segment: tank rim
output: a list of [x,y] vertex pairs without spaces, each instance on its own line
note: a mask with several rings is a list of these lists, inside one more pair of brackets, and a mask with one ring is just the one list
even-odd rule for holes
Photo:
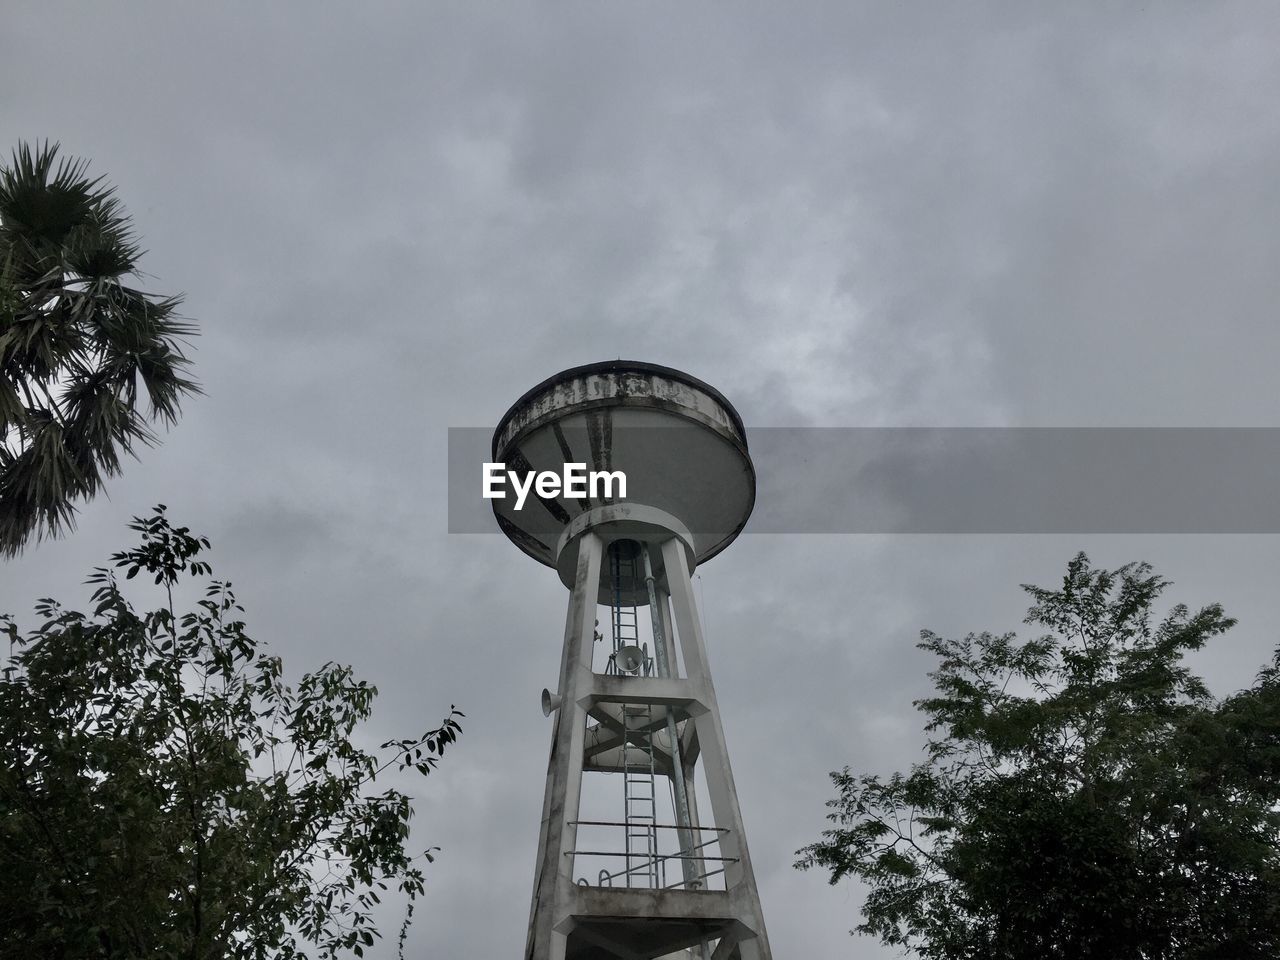
[[557,384],[583,376],[613,372],[638,372],[655,374],[679,381],[708,394],[722,406],[731,419],[744,449],[746,448],[746,432],[742,419],[735,408],[719,390],[702,380],[678,369],[654,363],[619,359],[611,361],[602,361],[580,365],[563,370],[549,377],[528,390],[512,404],[499,420],[491,440],[491,454],[496,461],[498,454],[498,441],[502,431],[518,410],[534,398]]

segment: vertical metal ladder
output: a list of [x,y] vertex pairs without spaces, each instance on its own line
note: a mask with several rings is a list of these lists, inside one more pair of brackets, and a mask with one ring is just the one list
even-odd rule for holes
[[622,753],[626,834],[626,885],[630,887],[659,888],[655,790],[655,767],[652,749],[652,707],[647,704],[623,704],[624,739]]
[[[622,726],[621,765],[624,782],[625,874],[627,887],[656,888],[660,886],[656,818],[655,764],[652,741],[653,713],[650,704],[624,704],[622,708]],[[615,675],[626,674],[618,666],[617,655],[625,647],[639,647],[638,613],[635,604],[624,597],[624,591],[633,591],[641,581],[639,574],[639,550],[624,554],[621,543],[615,543],[610,551],[611,596],[611,620],[613,648],[607,671]],[[650,671],[646,656],[641,672],[647,676]]]
[[621,673],[614,658],[623,646],[639,644],[638,616],[636,606],[625,604],[622,593],[625,584],[635,584],[637,577],[636,559],[632,557],[622,558],[618,549],[611,549],[610,554],[612,595],[611,610],[612,654],[606,671],[611,674]]

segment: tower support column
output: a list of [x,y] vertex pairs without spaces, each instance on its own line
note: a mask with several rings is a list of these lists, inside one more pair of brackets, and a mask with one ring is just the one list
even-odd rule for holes
[[553,734],[539,844],[539,858],[532,901],[526,960],[565,960],[567,934],[562,923],[570,911],[573,882],[571,852],[575,849],[581,788],[586,712],[580,702],[591,686],[597,597],[603,547],[600,537],[590,530],[583,535],[577,559],[575,583],[571,593],[565,629],[560,682],[561,707],[555,712]]
[[675,539],[669,539],[661,545],[673,615],[688,679],[703,689],[707,711],[694,718],[708,794],[716,824],[729,829],[720,838],[721,855],[730,859],[725,863],[727,889],[739,896],[750,915],[743,920],[756,935],[737,944],[743,960],[770,960],[771,956],[720,717],[692,585],[691,573],[685,553]]

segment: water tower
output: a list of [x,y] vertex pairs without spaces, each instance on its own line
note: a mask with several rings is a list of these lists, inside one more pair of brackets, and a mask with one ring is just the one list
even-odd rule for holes
[[732,775],[691,578],[695,569],[729,545],[742,529],[754,505],[755,477],[740,416],[716,389],[680,371],[642,362],[614,361],[570,368],[532,388],[504,415],[493,436],[493,459],[521,477],[583,463],[587,471],[625,476],[626,491],[600,483],[582,499],[535,488],[519,511],[514,496],[491,500],[501,529],[523,552],[557,571],[570,593],[558,687],[543,691],[543,710],[554,722],[525,960],[643,960],[672,956],[725,960],[768,960],[771,956]]

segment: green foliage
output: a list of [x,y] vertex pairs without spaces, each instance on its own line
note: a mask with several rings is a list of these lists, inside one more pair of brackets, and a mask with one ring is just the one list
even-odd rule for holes
[[[174,613],[173,587],[212,572],[203,557],[208,541],[170,523],[163,506],[130,526],[142,535],[139,547],[113,555],[114,567],[95,570],[92,614],[65,611],[51,599],[38,601],[39,627],[24,638],[10,617],[0,618],[12,646],[0,692],[0,958],[282,958],[360,954],[380,935],[372,910],[390,886],[411,905],[424,888],[423,872],[406,850],[411,810],[408,796],[393,789],[375,791],[375,780],[390,767],[428,774],[460,731],[457,711],[419,737],[390,741],[371,753],[356,744],[356,728],[369,717],[376,690],[346,667],[328,663],[290,688],[282,679],[282,665],[247,634],[229,584],[212,580],[192,613]],[[145,572],[167,601],[154,611],[138,614],[123,595],[116,571],[128,579]]]
[[[35,151],[23,144],[14,151],[11,165],[0,169],[0,555],[14,555],[33,536],[56,533],[73,522],[75,501],[95,496],[106,478],[119,473],[121,453],[133,454],[135,443],[153,444],[156,438],[147,421],[176,422],[181,396],[200,390],[183,372],[188,363],[177,343],[196,331],[174,315],[181,298],[151,295],[122,281],[137,272],[140,250],[114,190],[87,176],[84,160],[57,159],[58,144]],[[139,383],[145,389],[150,408],[148,417],[139,408]]]
[[1060,590],[1023,586],[1035,601],[1025,621],[1049,632],[1032,640],[985,633],[951,641],[924,630],[920,647],[938,657],[933,696],[916,704],[928,718],[928,758],[905,775],[879,776],[833,773],[832,828],[799,852],[798,868],[827,868],[833,883],[850,876],[870,885],[858,930],[933,960],[1025,958],[1164,960],[1271,958],[1280,955],[1280,651],[1253,688],[1216,702],[1182,658],[1235,624],[1216,603],[1193,614],[1179,604],[1157,622],[1152,608],[1168,583],[1141,563],[1110,572],[1092,569],[1082,553],[1071,560]]

